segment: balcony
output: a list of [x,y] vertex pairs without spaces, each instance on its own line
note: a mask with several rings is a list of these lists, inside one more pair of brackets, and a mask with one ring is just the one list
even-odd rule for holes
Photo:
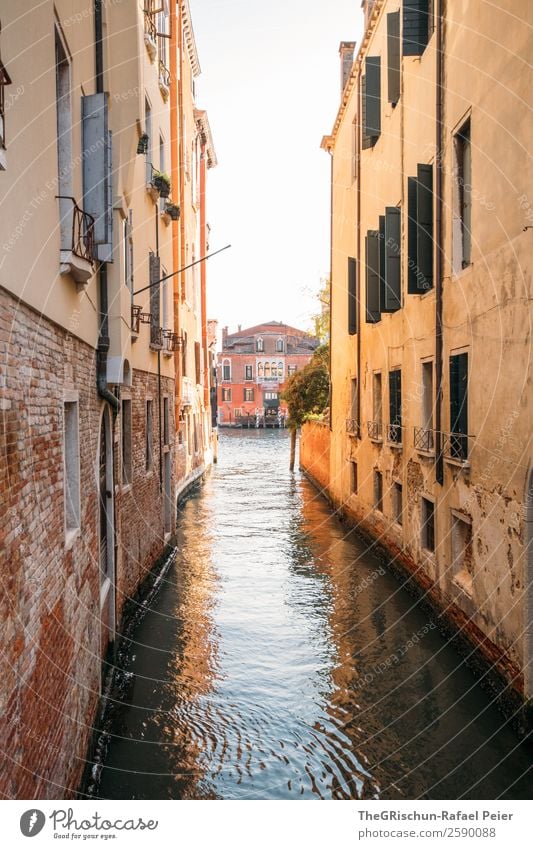
[[469,465],[468,460],[470,453],[470,440],[476,438],[470,435],[459,433],[441,433],[441,450],[443,458],[452,464],[459,465],[465,467]]
[[433,429],[427,429],[423,427],[414,427],[414,446],[416,451],[420,453],[433,456],[435,452],[435,437]]
[[346,419],[346,433],[352,436],[358,436],[359,430],[359,425],[356,419]]
[[[78,284],[85,285],[94,273],[94,260],[95,254],[94,231],[95,218],[81,209],[73,197],[60,195],[56,197],[60,200],[61,230],[60,273],[64,275],[70,274]],[[64,202],[70,202],[71,208],[64,211]]]
[[370,440],[381,443],[383,441],[382,428],[382,423],[377,421],[368,421],[367,424],[368,435]]
[[403,428],[401,424],[396,423],[394,424],[387,424],[387,443],[392,447],[402,448]]
[[144,42],[151,61],[153,63],[157,54],[157,30],[155,12],[151,0],[146,0],[146,4],[147,8],[144,9],[144,16],[145,20],[144,25]]

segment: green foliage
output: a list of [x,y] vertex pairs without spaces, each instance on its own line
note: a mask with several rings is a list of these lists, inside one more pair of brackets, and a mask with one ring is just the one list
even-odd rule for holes
[[287,380],[282,397],[287,403],[289,415],[289,428],[299,428],[309,418],[318,416],[326,409],[329,399],[329,345],[325,344],[317,348],[311,361],[301,370],[290,376]]
[[321,278],[321,287],[316,296],[319,304],[319,312],[313,316],[314,332],[315,336],[319,339],[321,343],[326,343],[329,339],[330,309],[330,282],[329,277]]

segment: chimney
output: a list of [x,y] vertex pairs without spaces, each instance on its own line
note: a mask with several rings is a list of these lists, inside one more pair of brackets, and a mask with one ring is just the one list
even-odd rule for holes
[[342,41],[339,48],[341,79],[341,96],[344,91],[345,86],[351,71],[353,65],[355,48],[355,42],[351,41]]
[[225,348],[228,334],[228,326],[222,328],[222,347]]
[[242,329],[242,325],[240,323],[238,326],[238,332],[240,333]]
[[363,0],[362,5],[361,3],[364,13],[364,27],[365,31],[367,30],[369,21],[372,15],[374,4],[375,6],[375,0]]

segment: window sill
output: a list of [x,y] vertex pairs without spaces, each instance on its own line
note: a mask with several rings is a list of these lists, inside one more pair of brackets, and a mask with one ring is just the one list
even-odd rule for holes
[[387,441],[387,445],[390,449],[400,451],[404,450],[403,449],[403,445],[402,443]]
[[435,457],[435,451],[433,450],[426,450],[417,448],[416,451],[418,455],[424,458],[429,459],[434,459]]
[[447,464],[454,467],[458,468],[466,472],[470,471],[470,464],[469,460],[465,460],[457,459],[449,457],[445,457],[444,459]]
[[455,586],[471,599],[473,595],[473,580],[471,575],[464,568],[454,575],[451,583]]
[[383,438],[381,437],[369,437],[369,440],[373,443],[377,445],[382,446],[383,444]]
[[65,534],[65,550],[70,550],[73,546],[76,540],[81,537],[81,529],[79,526],[78,528],[66,529]]
[[473,266],[471,261],[469,264],[457,271],[452,271],[451,278],[452,282],[459,280],[464,276],[466,276]]

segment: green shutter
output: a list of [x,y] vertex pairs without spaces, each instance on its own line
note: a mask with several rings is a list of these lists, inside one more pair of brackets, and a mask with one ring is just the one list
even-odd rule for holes
[[365,74],[366,82],[365,99],[366,103],[365,116],[364,135],[371,138],[374,144],[381,132],[381,58],[378,56],[367,56],[365,63]]
[[365,239],[366,253],[366,323],[374,323],[380,321],[379,277],[379,254],[378,239],[379,235],[377,231],[368,231]]
[[409,177],[407,182],[408,184],[408,204],[407,211],[408,215],[407,230],[407,250],[408,256],[407,260],[408,272],[408,294],[418,294],[423,290],[418,286],[419,274],[417,255],[417,180],[413,177]]
[[[402,421],[401,381],[401,370],[399,369],[389,372],[389,424],[401,427]],[[399,439],[395,441],[402,441]]]
[[429,0],[403,0],[402,38],[403,56],[421,55],[427,46],[429,35]]
[[348,257],[348,333],[353,336],[357,331],[357,266],[355,258]]
[[160,258],[151,252],[149,253],[149,274],[150,284],[157,284],[150,287],[150,345],[153,347],[161,347],[162,343],[160,329],[160,281],[160,264]]
[[400,93],[400,11],[387,14],[387,55],[388,77],[388,101],[394,105],[399,101]]
[[367,149],[371,148],[373,143],[371,138],[365,134],[366,130],[366,78],[363,74],[361,78],[361,126],[362,142],[361,140],[362,149]]
[[401,213],[399,208],[393,207],[387,207],[385,217],[385,308],[392,313],[401,308]]
[[450,440],[450,449],[452,456],[465,460],[468,454],[468,353],[450,356],[450,433],[460,436],[452,436]]
[[385,238],[385,216],[379,216],[379,267],[380,289],[380,312],[384,313],[396,311],[388,308],[387,306],[385,294],[386,282],[386,261]]
[[417,170],[417,195],[416,234],[417,244],[418,288],[426,291],[432,288],[433,282],[433,170],[431,165],[420,164]]

